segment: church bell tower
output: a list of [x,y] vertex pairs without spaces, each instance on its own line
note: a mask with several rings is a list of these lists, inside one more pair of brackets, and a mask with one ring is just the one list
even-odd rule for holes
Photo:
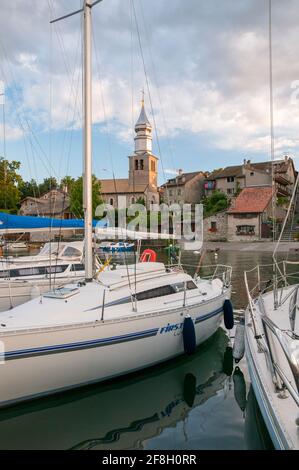
[[133,155],[129,157],[130,161],[129,170],[129,180],[131,185],[147,185],[149,189],[157,190],[158,160],[158,158],[152,154],[152,127],[146,115],[144,103],[144,97],[141,103],[141,111],[135,127],[136,134],[134,139],[135,143],[135,150]]

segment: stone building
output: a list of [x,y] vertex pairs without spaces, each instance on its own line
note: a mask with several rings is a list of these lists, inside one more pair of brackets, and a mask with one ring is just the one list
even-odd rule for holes
[[[272,218],[272,199],[274,196],[274,192],[271,186],[263,186],[265,187],[253,188],[244,188],[236,199],[234,204],[227,212],[227,237],[228,241],[255,241],[272,238],[272,226],[271,222]],[[276,208],[276,217],[283,216],[284,212],[282,209]],[[279,213],[280,209],[283,213]]]
[[129,156],[129,175],[128,179],[101,179],[101,196],[105,203],[109,204],[115,208],[119,208],[125,199],[127,207],[136,202],[143,201],[149,210],[153,204],[159,204],[159,194],[157,185],[158,171],[158,158],[152,152],[152,127],[145,112],[144,101],[142,101],[142,105],[140,115],[135,126],[135,150],[133,154]]
[[160,188],[160,193],[161,197],[165,203],[170,205],[174,203],[182,204],[194,204],[199,203],[204,195],[204,183],[206,174],[200,171],[195,172],[185,173],[181,170],[179,170],[179,174],[174,178],[170,179],[164,184]]
[[[244,160],[243,165],[231,166],[213,172],[206,178],[204,186],[206,196],[210,195],[215,191],[221,191],[228,195],[229,198],[234,198],[243,188],[263,186],[272,184],[272,161],[253,163],[249,160]],[[285,159],[274,161],[274,177],[277,196],[281,196],[289,198],[292,193],[294,183],[296,179],[296,172],[292,158],[286,156]]]
[[19,212],[20,215],[29,216],[35,216],[55,218],[68,219],[72,218],[72,215],[70,211],[70,198],[67,192],[59,189],[53,189],[43,194],[40,198],[32,197],[27,197],[21,201],[21,206]]

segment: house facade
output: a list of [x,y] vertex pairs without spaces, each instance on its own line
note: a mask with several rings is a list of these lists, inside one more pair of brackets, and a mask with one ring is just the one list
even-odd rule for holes
[[70,197],[68,193],[62,190],[58,189],[53,189],[43,194],[40,198],[32,197],[27,197],[21,202],[21,206],[19,212],[20,215],[46,217],[52,218],[69,219],[73,217],[70,211]]
[[[265,186],[257,188],[252,187],[243,189],[236,199],[234,204],[227,212],[227,241],[256,241],[266,239],[272,239],[273,235],[272,230],[273,202],[273,198],[275,194],[271,186]],[[276,217],[283,216],[278,212],[283,209],[276,208]]]
[[[249,187],[270,186],[272,183],[272,161],[267,162],[253,163],[249,160],[244,160],[243,165],[231,166],[212,172],[206,179],[204,184],[206,197],[210,195],[215,191],[220,191],[226,194],[230,199],[236,197],[242,189]],[[276,193],[278,197],[283,197],[288,199],[291,196],[296,178],[296,172],[292,158],[286,156],[284,159],[275,161],[273,164],[275,187]]]
[[200,202],[204,195],[204,185],[206,174],[200,171],[195,172],[185,173],[180,169],[178,175],[174,178],[168,180],[165,184],[160,187],[160,192],[161,198],[166,204],[170,205],[176,203],[181,205],[186,204],[195,204]]
[[159,193],[157,184],[158,174],[158,157],[152,153],[152,127],[145,112],[144,101],[142,101],[142,105],[140,115],[135,127],[136,136],[135,137],[135,150],[133,154],[129,156],[129,177],[126,179],[101,179],[101,196],[104,202],[116,208],[122,208],[125,202],[127,207],[135,203],[143,201],[149,210],[154,204],[159,204]]

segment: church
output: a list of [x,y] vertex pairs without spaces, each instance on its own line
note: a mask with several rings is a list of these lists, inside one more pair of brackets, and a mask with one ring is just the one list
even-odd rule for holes
[[135,150],[133,154],[129,156],[129,175],[128,179],[105,179],[101,180],[101,193],[103,201],[117,209],[123,206],[124,199],[128,208],[131,204],[143,202],[149,211],[153,204],[159,204],[159,195],[157,183],[158,173],[158,158],[152,152],[152,127],[148,119],[145,111],[144,100],[142,100],[141,112],[135,127]]

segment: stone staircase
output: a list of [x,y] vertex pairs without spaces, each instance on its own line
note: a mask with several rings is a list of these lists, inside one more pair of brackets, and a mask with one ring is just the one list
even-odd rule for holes
[[295,204],[294,213],[292,217],[289,218],[292,220],[288,221],[283,234],[281,240],[286,242],[291,241],[298,241],[294,239],[299,232],[299,189],[297,189],[296,196],[296,200]]

